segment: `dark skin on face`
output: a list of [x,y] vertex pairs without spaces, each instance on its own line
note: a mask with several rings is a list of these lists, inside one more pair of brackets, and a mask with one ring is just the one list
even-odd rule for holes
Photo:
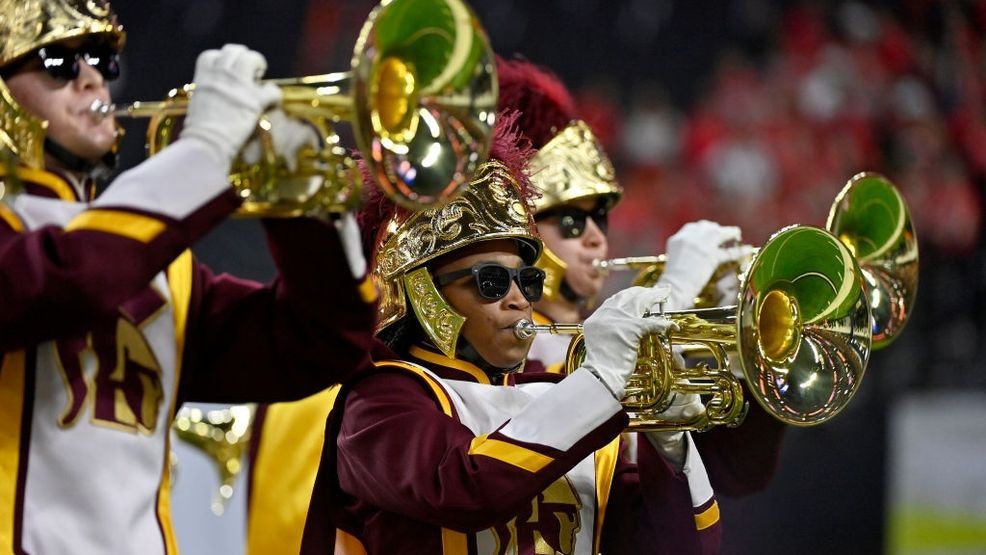
[[[532,319],[532,305],[523,295],[516,283],[512,283],[510,290],[502,299],[492,301],[480,297],[473,276],[466,276],[440,288],[442,295],[455,310],[467,318],[461,333],[485,361],[498,368],[511,368],[525,360],[533,339],[521,340],[513,335],[513,327],[519,319]],[[436,276],[471,267],[475,264],[485,262],[495,262],[509,268],[518,268],[525,265],[515,242],[511,240],[494,240],[477,243],[458,250],[440,259],[431,272]]]
[[[562,235],[561,228],[557,217],[548,217],[537,221],[538,230],[546,247],[567,264],[565,279],[574,292],[584,298],[592,298],[600,292],[605,278],[592,264],[593,260],[606,258],[608,254],[608,243],[605,235],[592,218],[587,219],[585,229],[580,237],[566,238]],[[579,306],[563,298],[559,298],[551,301],[540,301],[535,308],[557,322],[571,322],[580,321]],[[598,200],[594,198],[584,198],[569,203],[569,205],[590,212],[596,205]]]
[[[117,134],[114,117],[98,119],[91,116],[90,107],[95,99],[110,103],[110,95],[107,83],[99,72],[84,62],[80,62],[79,78],[67,82],[52,77],[33,64],[6,79],[6,84],[19,104],[33,115],[48,122],[47,136],[77,156],[93,162],[97,161],[110,151],[117,139]],[[61,43],[73,48],[81,44],[83,40],[75,39]]]

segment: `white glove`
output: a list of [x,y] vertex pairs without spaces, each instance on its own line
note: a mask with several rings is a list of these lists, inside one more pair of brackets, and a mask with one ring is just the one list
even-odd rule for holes
[[672,286],[672,291],[666,310],[676,310],[689,308],[693,306],[695,298],[709,281],[717,268],[731,256],[730,249],[721,247],[725,243],[739,241],[741,237],[740,228],[733,226],[723,226],[707,220],[687,223],[667,241],[667,264],[657,284]]
[[586,352],[586,356],[582,367],[600,379],[618,401],[623,397],[626,381],[635,368],[639,343],[642,336],[649,333],[661,334],[675,324],[662,317],[642,317],[656,303],[663,301],[667,293],[667,289],[638,287],[631,287],[620,292],[607,299],[583,324]]
[[738,299],[740,283],[740,274],[745,272],[746,268],[751,260],[756,248],[750,245],[738,245],[731,247],[726,247],[722,249],[724,257],[723,262],[735,262],[740,265],[739,272],[727,272],[719,279],[715,282],[715,288],[717,295],[717,306],[723,306],[734,305],[738,303]]
[[[646,435],[651,444],[655,447],[676,470],[682,470],[687,452],[687,443],[684,436],[684,432],[647,432]],[[705,407],[698,394],[689,394],[673,393],[671,406],[659,415],[664,419],[678,421],[687,421],[705,412]],[[676,366],[684,367],[684,360],[680,353],[675,352],[673,356]]]
[[266,61],[262,55],[241,45],[227,44],[220,50],[207,50],[198,57],[194,78],[195,90],[191,95],[180,138],[194,138],[210,146],[218,158],[225,163],[230,163],[248,137],[252,134],[262,113],[281,99],[280,89],[272,83],[262,84],[258,81],[266,70]]
[[[297,153],[302,147],[309,146],[316,149],[319,144],[319,138],[315,128],[297,119],[288,117],[280,108],[272,110],[265,115],[270,124],[269,131],[275,153],[284,159],[288,169],[293,172],[297,166]],[[243,149],[243,160],[250,164],[256,163],[260,160],[262,149],[259,138],[252,138]]]

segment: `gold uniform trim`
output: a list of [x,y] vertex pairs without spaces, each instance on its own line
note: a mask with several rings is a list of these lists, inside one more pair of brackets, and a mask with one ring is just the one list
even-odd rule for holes
[[423,379],[433,392],[442,409],[443,413],[450,417],[452,416],[452,407],[450,398],[442,386],[423,368],[413,363],[397,360],[388,360],[375,363],[376,367],[395,367],[410,371]]
[[[185,334],[192,288],[193,268],[193,258],[190,250],[186,250],[167,268],[167,276],[174,316],[176,355],[174,386],[167,421],[171,421],[174,415],[184,350]],[[178,554],[178,546],[171,517],[170,500],[171,483],[170,466],[170,433],[165,433],[166,442],[163,459],[161,485],[158,492],[157,505],[157,513],[168,554]]]
[[696,529],[700,531],[710,527],[717,523],[720,518],[720,513],[717,501],[713,501],[713,504],[707,509],[701,513],[695,515]]
[[477,455],[490,457],[512,465],[532,473],[536,473],[552,462],[553,458],[521,446],[494,439],[489,439],[486,434],[473,439],[468,450],[468,455]]
[[441,355],[421,348],[413,344],[409,350],[409,354],[419,359],[435,364],[460,370],[469,374],[479,383],[487,385],[492,385],[488,375],[476,366],[472,364],[462,360]]
[[14,532],[17,497],[17,487],[20,462],[19,458],[22,438],[20,437],[25,388],[25,354],[23,350],[5,353],[0,375],[0,553],[14,553]]
[[378,297],[378,292],[375,283],[370,274],[368,274],[360,284],[358,287],[359,294],[364,303],[370,304],[376,301]]
[[[264,418],[250,488],[247,536],[247,553],[253,555],[276,553],[296,553],[300,551],[305,522],[324,444],[325,421],[334,407],[340,387],[336,385],[298,401],[271,404]],[[352,536],[341,545],[338,530],[336,540],[336,553],[367,553],[355,549],[363,546]],[[283,453],[291,453],[291,457],[284,457]]]
[[[359,539],[343,530],[336,528],[335,540],[334,555],[368,555],[365,547]],[[286,553],[295,551],[290,551],[282,545],[276,548]],[[305,524],[302,521],[302,526]]]
[[165,223],[154,218],[128,212],[111,210],[89,210],[77,216],[66,225],[65,231],[69,232],[79,230],[94,230],[130,238],[146,244],[155,238],[167,228]]
[[19,233],[24,231],[24,227],[23,224],[17,215],[9,208],[6,205],[0,204],[0,219],[2,219],[15,231]]
[[596,502],[597,500],[594,536],[595,553],[599,552],[605,515],[620,449],[620,438],[619,436],[602,448],[596,451],[594,455],[594,464],[596,477],[595,481],[596,487]]
[[[77,194],[71,185],[62,178],[55,174],[44,170],[30,167],[20,166],[14,166],[14,173],[17,179],[47,188],[53,192],[60,200],[73,201],[78,201]],[[7,168],[0,167],[0,176],[6,176],[8,172]]]
[[442,545],[443,555],[468,555],[468,544],[466,536],[464,533],[454,531],[446,528],[441,528],[442,540]]

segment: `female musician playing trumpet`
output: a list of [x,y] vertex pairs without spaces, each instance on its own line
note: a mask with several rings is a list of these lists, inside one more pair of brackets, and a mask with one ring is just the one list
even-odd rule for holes
[[652,288],[631,288],[607,300],[584,325],[588,354],[584,365],[568,376],[523,370],[531,341],[514,336],[516,322],[532,318],[532,305],[541,298],[544,273],[533,265],[542,249],[527,204],[524,153],[512,135],[498,134],[491,158],[462,197],[445,206],[413,214],[371,202],[361,223],[369,245],[375,245],[373,272],[382,293],[378,336],[395,349],[395,360],[376,360],[376,368],[342,387],[327,427],[325,446],[301,552],[372,553],[549,553],[590,554],[715,552],[715,546],[668,543],[680,527],[695,527],[691,511],[669,512],[667,468],[654,448],[641,449],[636,465],[619,456],[620,434],[628,420],[617,401],[633,368],[638,341],[644,333],[660,333],[668,327],[666,319],[641,317],[662,295]]

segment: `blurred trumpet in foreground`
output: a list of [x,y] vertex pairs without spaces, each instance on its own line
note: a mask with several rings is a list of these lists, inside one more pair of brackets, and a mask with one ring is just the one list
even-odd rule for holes
[[[268,217],[288,217],[317,213],[349,211],[359,203],[362,176],[335,126],[341,122],[351,125],[360,151],[376,184],[397,203],[414,210],[442,203],[459,194],[488,155],[496,110],[497,92],[494,58],[485,31],[468,6],[460,0],[389,0],[380,3],[365,21],[354,50],[350,72],[269,81],[282,88],[284,113],[314,128],[320,140],[319,148],[301,148],[291,171],[274,151],[269,122],[262,118],[256,133],[263,151],[258,162],[248,162],[239,157],[234,163],[229,179],[244,200],[240,213]],[[89,109],[94,116],[149,117],[148,152],[152,155],[167,146],[173,139],[195,87],[193,83],[171,91],[164,102],[136,102],[121,108],[96,102]]]
[[[883,349],[896,338],[905,326],[915,299],[918,282],[918,248],[917,239],[907,205],[899,191],[886,177],[874,172],[865,172],[853,176],[836,198],[830,209],[826,229],[840,240],[854,256],[867,283],[869,303],[873,316],[873,349]],[[594,261],[594,265],[604,271],[637,270],[633,285],[651,286],[657,283],[668,259],[664,254],[653,256],[626,257]],[[720,304],[716,283],[730,274],[740,275],[750,260],[741,259],[720,265],[695,300],[695,308],[709,308]]]
[[211,506],[212,512],[218,516],[223,514],[233,494],[236,480],[243,468],[243,458],[248,449],[251,432],[251,426],[255,410],[254,405],[236,405],[225,409],[204,411],[197,408],[181,408],[177,414],[172,426],[178,438],[201,450],[215,465],[219,475],[219,485],[213,495]]

